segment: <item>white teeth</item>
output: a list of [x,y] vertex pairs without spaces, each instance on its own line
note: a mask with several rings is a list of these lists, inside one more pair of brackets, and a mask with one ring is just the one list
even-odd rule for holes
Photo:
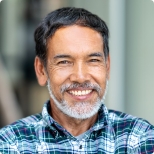
[[84,91],[82,91],[82,95],[85,95],[87,93]]
[[79,91],[81,90],[77,91],[69,91],[70,93],[76,96],[86,95],[90,93],[92,90],[85,90]]
[[78,95],[81,95],[82,91],[78,91]]

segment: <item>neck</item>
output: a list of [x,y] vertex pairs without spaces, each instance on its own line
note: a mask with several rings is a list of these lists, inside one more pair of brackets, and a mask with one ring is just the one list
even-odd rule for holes
[[54,103],[51,104],[52,108],[52,109],[50,114],[55,121],[56,121],[62,126],[70,133],[74,136],[77,136],[85,132],[93,126],[97,119],[98,115],[98,114],[95,115],[90,118],[86,119],[77,119],[70,117],[66,115],[57,108],[54,104]]

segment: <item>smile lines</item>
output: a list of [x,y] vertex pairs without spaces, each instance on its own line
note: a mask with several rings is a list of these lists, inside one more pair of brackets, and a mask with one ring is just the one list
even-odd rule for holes
[[86,95],[92,92],[92,90],[70,90],[69,93],[73,94],[71,95],[79,96]]

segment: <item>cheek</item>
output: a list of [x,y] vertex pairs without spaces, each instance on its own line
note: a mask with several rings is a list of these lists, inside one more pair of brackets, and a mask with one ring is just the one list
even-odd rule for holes
[[94,78],[98,81],[96,81],[99,86],[100,86],[103,91],[104,91],[105,87],[106,87],[106,83],[107,79],[106,74],[96,74],[98,75]]
[[107,76],[107,72],[105,67],[103,66],[99,66],[101,67],[95,67],[90,70],[91,74],[93,77],[94,78],[95,78],[97,82],[102,82],[106,81]]
[[50,71],[50,73],[49,77],[50,75],[50,79],[51,85],[54,87],[52,88],[57,88],[62,86],[66,81],[67,80],[68,80],[70,74],[70,70],[69,69],[59,68],[55,69],[57,68],[53,69],[54,70]]
[[107,72],[106,69],[102,68],[104,69],[100,68],[95,68],[94,72],[93,70],[94,73],[92,73],[92,77],[95,81],[101,88],[102,90],[102,94],[103,94],[106,87],[106,82],[108,78],[107,76]]

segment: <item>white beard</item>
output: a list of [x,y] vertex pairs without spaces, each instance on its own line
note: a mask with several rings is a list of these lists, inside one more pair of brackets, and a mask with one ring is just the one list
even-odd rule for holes
[[95,103],[85,102],[78,102],[74,103],[71,107],[66,100],[63,100],[60,102],[57,100],[52,91],[52,88],[51,88],[49,79],[48,78],[47,85],[50,96],[53,100],[53,101],[59,110],[62,111],[62,112],[70,117],[72,117],[76,119],[81,119],[81,120],[90,118],[91,117],[95,115],[98,111],[103,103],[104,102],[108,87],[108,81],[106,81],[106,88],[105,88],[103,97],[100,99],[101,98],[97,98],[97,101]]

